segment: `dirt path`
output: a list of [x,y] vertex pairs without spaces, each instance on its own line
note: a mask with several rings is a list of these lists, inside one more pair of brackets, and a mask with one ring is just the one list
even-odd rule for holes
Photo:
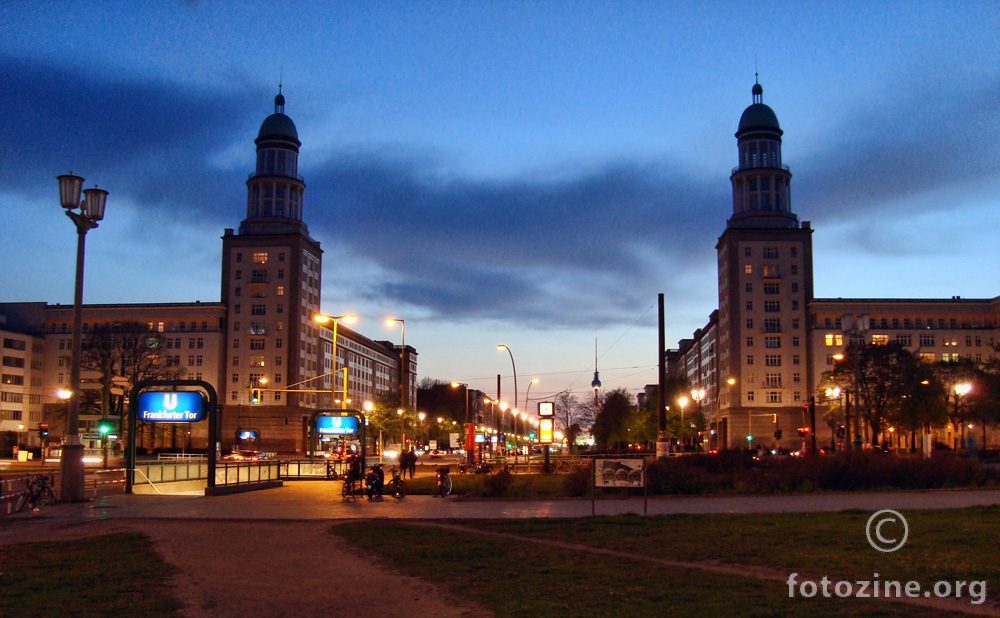
[[150,536],[159,555],[179,569],[175,594],[185,605],[182,615],[191,618],[205,618],[225,615],[273,618],[345,617],[488,618],[494,614],[467,602],[445,596],[427,580],[405,576],[387,566],[357,555],[355,550],[330,533],[330,521],[264,521],[148,520],[124,519],[55,524],[42,518],[34,520],[0,521],[0,545],[25,542],[64,540],[120,532],[139,532]]

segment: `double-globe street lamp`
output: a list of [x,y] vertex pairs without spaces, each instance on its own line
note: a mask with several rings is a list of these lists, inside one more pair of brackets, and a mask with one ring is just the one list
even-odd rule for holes
[[[695,388],[691,390],[691,397],[697,406],[696,413],[701,413],[701,401],[705,398],[706,394],[705,389],[701,388]],[[699,450],[700,448],[700,440],[699,442]]]
[[65,502],[80,502],[85,500],[84,483],[83,445],[80,438],[79,427],[83,284],[84,276],[85,237],[88,231],[97,227],[104,216],[108,192],[97,188],[82,190],[85,197],[81,202],[81,190],[84,179],[71,173],[58,176],[60,200],[66,214],[75,224],[78,235],[73,316],[72,351],[70,374],[70,396],[67,415],[67,426],[61,449],[60,474],[60,499]]

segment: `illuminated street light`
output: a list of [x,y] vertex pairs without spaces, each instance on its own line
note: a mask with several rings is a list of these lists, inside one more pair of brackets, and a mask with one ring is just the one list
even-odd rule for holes
[[[338,316],[332,316],[316,313],[313,318],[316,323],[325,325],[331,322],[333,323],[332,334],[332,350],[331,370],[330,374],[331,378],[331,408],[337,400],[336,395],[339,391],[336,389],[337,361],[337,340],[338,336],[337,331],[338,323],[342,321],[346,324],[351,324],[357,321],[357,317],[352,314],[346,314]],[[348,372],[345,366],[343,380],[343,391],[342,409],[347,409],[348,381]]]
[[85,197],[81,202],[81,190],[84,179],[71,174],[58,176],[60,201],[65,213],[74,223],[78,233],[73,314],[72,351],[70,373],[70,395],[67,416],[66,429],[61,448],[60,475],[61,490],[59,499],[64,502],[80,502],[85,500],[83,449],[79,431],[80,385],[82,334],[82,314],[84,271],[85,239],[88,231],[97,227],[104,216],[108,192],[95,187],[83,191]]
[[408,387],[407,380],[409,372],[405,365],[405,320],[393,317],[390,317],[385,320],[385,324],[390,327],[400,323],[401,329],[400,364],[399,365],[399,381],[400,401],[401,405],[407,408],[410,408],[409,396],[410,392]]

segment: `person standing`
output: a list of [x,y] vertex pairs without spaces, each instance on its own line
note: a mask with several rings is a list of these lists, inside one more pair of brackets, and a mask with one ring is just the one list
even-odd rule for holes
[[412,481],[415,473],[416,464],[417,460],[417,455],[415,451],[411,448],[408,452],[408,462],[407,460],[409,476]]

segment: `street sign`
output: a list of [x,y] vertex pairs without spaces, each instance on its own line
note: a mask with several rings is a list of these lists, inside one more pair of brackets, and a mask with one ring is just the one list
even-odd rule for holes
[[550,417],[554,416],[554,402],[538,402],[538,413],[539,417]]
[[551,444],[553,441],[553,419],[550,417],[543,417],[539,419],[539,442],[543,444]]
[[201,421],[204,417],[203,405],[204,401],[201,393],[194,391],[144,391],[139,394],[137,407],[138,420],[145,422],[159,422],[172,423]]
[[316,430],[318,435],[352,435],[358,433],[358,417],[351,415],[338,416],[328,415],[321,415],[316,417]]

